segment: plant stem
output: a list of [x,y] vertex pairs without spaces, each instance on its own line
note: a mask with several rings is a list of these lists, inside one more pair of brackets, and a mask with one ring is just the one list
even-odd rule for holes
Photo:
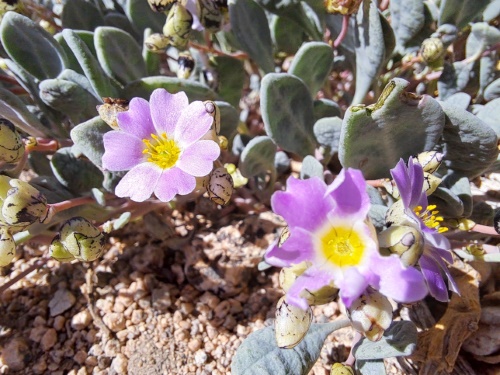
[[349,24],[350,15],[344,15],[343,18],[342,23],[342,27],[341,31],[333,43],[333,47],[336,48],[341,44],[345,37],[347,33]]

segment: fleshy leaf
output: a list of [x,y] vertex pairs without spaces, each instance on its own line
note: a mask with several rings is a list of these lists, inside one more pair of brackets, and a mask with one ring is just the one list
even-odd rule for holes
[[391,25],[394,31],[395,36],[398,48],[399,51],[403,52],[408,45],[407,44],[422,28],[425,22],[424,7],[424,2],[420,0],[392,0],[390,3],[391,21]]
[[242,61],[228,56],[215,56],[211,61],[211,63],[214,67],[217,73],[218,86],[217,91],[220,97],[232,105],[238,107],[245,81],[245,73]]
[[[70,47],[68,45],[61,32],[54,35],[55,40],[59,43],[65,52],[67,57],[68,63],[65,65],[70,69],[76,71],[77,73],[84,74],[84,72],[77,58]],[[98,56],[97,55],[95,50],[93,38],[94,38],[94,33],[90,31],[82,30],[74,30],[75,34],[76,33],[89,49],[94,57]]]
[[[160,55],[151,51],[151,50],[147,48],[146,44],[143,44],[142,52],[143,58],[145,62],[147,70],[149,76],[154,76],[159,75],[160,69]],[[144,41],[154,32],[150,28],[146,28],[144,32]]]
[[490,2],[490,0],[477,0],[473,1],[453,0],[442,0],[440,4],[439,21],[439,25],[446,24],[454,24],[460,29],[464,28],[468,23],[476,18],[480,18],[482,12]]
[[482,107],[477,114],[478,118],[483,121],[491,127],[495,132],[498,138],[500,135],[500,124],[499,120],[500,114],[500,98],[491,101]]
[[161,32],[164,25],[166,21],[166,14],[159,12],[154,12],[149,6],[147,1],[141,0],[126,0],[125,2],[124,9],[127,16],[133,25],[137,28],[141,35],[144,33],[145,29],[150,28],[155,32]]
[[105,22],[105,26],[109,26],[117,28],[122,30],[128,33],[136,39],[137,41],[141,41],[141,36],[131,23],[129,19],[123,14],[114,12],[112,12],[105,15],[104,18]]
[[83,0],[72,0],[65,3],[62,11],[61,20],[63,28],[93,31],[96,27],[104,25],[105,21],[98,8],[90,2]]
[[342,166],[361,169],[366,179],[390,177],[389,170],[394,167],[400,158],[406,159],[423,151],[432,150],[440,138],[444,127],[444,113],[437,101],[431,97],[426,95],[419,97],[405,90],[410,83],[398,77],[390,81],[375,104],[368,106],[351,106],[347,111],[343,120],[339,146],[339,158]]
[[263,120],[267,134],[282,148],[287,151],[295,153],[303,157],[307,155],[312,155],[316,146],[313,130],[313,106],[311,97],[308,89],[300,79],[290,74],[271,73],[266,75],[262,80],[261,85],[261,107]]
[[71,130],[71,138],[74,143],[74,147],[78,152],[83,154],[93,163],[98,167],[102,167],[102,157],[104,152],[103,135],[112,129],[98,116],[97,116],[85,122],[80,124]]
[[248,53],[251,58],[257,63],[264,72],[268,73],[274,71],[274,64],[272,50],[272,43],[270,31],[266,15],[263,9],[253,0],[231,0],[229,3],[229,13],[232,30],[238,42],[243,50]]
[[147,68],[143,59],[141,47],[131,35],[124,31],[113,27],[99,27],[95,30],[94,37],[94,41],[98,60],[104,70],[108,76],[112,77],[124,85],[131,81],[139,79],[147,75]]
[[304,158],[301,169],[300,174],[300,179],[307,179],[313,177],[318,177],[323,179],[323,166],[317,159],[310,155],[309,155]]
[[500,97],[500,78],[498,78],[487,86],[484,92],[484,98],[489,101]]
[[237,111],[233,106],[226,102],[215,101],[216,105],[219,107],[220,113],[221,122],[220,135],[222,135],[229,139],[230,139],[236,130],[238,126],[239,122],[239,115]]
[[274,172],[274,161],[277,148],[272,139],[266,136],[259,136],[252,139],[246,146],[241,154],[239,168],[244,177],[250,178],[270,171]]
[[332,154],[338,152],[338,148],[340,137],[341,130],[342,126],[342,120],[338,117],[326,117],[317,121],[314,125],[314,133],[319,144],[324,147],[328,149],[329,153]]
[[342,112],[339,105],[335,102],[328,99],[323,98],[315,100],[314,99],[313,106],[314,118],[316,121],[322,118],[327,117],[342,117]]
[[303,43],[305,36],[304,32],[297,23],[285,17],[273,15],[270,24],[272,41],[277,51],[289,54],[295,54]]
[[318,358],[322,347],[327,336],[333,332],[345,326],[345,321],[344,320],[323,324],[313,323],[304,339],[298,345],[292,349],[280,349],[277,345],[275,339],[274,327],[270,326],[255,332],[248,336],[238,348],[232,361],[231,370],[232,375],[263,375],[267,374],[278,375],[303,375],[307,374]]
[[35,115],[34,115],[27,109],[25,104],[14,94],[7,90],[0,88],[0,112],[2,116],[12,122],[16,127],[32,136],[40,137],[44,137],[47,135],[44,128],[45,128]]
[[322,86],[326,78],[330,73],[333,63],[333,49],[328,44],[321,42],[309,42],[303,44],[298,51],[293,60],[288,73],[292,74],[302,79],[302,80],[306,85],[308,87],[312,97],[315,97],[317,92]]
[[51,78],[55,78],[66,66],[67,58],[62,48],[49,33],[30,19],[15,12],[9,11],[4,15],[0,24],[0,36],[3,46],[9,57],[29,73],[40,80]]
[[429,198],[429,203],[437,205],[440,215],[453,218],[464,217],[469,217],[472,212],[472,196],[469,179],[466,177],[461,177],[454,174],[445,176],[440,185]]
[[383,360],[356,360],[354,366],[356,370],[359,374],[366,375],[379,375],[386,374],[384,362]]

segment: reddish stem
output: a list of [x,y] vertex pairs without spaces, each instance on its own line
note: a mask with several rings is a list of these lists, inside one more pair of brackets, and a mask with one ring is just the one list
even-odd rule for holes
[[336,48],[341,44],[347,33],[349,24],[350,15],[344,15],[343,18],[342,23],[342,27],[341,31],[333,43],[333,47]]
[[211,53],[222,56],[228,56],[239,59],[247,59],[248,55],[247,54],[242,52],[232,53],[226,53],[222,51],[218,50],[214,48],[210,48],[194,42],[190,41],[189,43],[191,47],[198,49],[205,52]]

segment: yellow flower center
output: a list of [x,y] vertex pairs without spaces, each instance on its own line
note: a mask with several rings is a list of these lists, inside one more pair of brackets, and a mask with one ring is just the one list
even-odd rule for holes
[[160,135],[151,134],[151,139],[144,139],[142,140],[146,147],[141,153],[148,155],[148,161],[155,164],[163,169],[168,169],[174,166],[177,162],[180,156],[181,150],[177,144],[173,139],[169,139],[165,132]]
[[422,206],[415,206],[414,211],[418,217],[419,216],[427,227],[435,230],[439,233],[443,233],[448,231],[448,228],[440,225],[444,220],[442,216],[438,216],[439,211],[436,209],[436,205],[428,205],[424,211]]
[[341,267],[346,267],[358,265],[361,261],[366,247],[360,235],[349,227],[345,227],[337,226],[338,227],[333,227],[321,237],[321,250],[325,258],[336,266]]

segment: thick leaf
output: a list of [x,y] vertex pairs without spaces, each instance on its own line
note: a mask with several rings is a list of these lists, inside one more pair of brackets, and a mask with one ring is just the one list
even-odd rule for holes
[[148,77],[132,82],[125,87],[122,96],[127,99],[130,99],[134,97],[140,97],[148,99],[155,88],[163,88],[172,93],[176,93],[181,91],[185,91],[190,101],[199,100],[213,100],[217,99],[217,96],[211,89],[204,85],[195,81],[181,79],[173,77],[159,76],[154,76],[152,77]]
[[131,23],[137,28],[141,35],[145,34],[144,33],[145,29],[150,28],[155,32],[161,32],[164,25],[166,21],[166,14],[158,12],[154,12],[150,7],[147,1],[141,0],[125,0],[124,10]]
[[257,63],[264,72],[268,73],[274,71],[274,65],[272,43],[270,31],[266,15],[263,9],[253,0],[231,0],[229,3],[229,13],[232,30],[238,42],[243,50],[248,53],[251,58]]
[[103,180],[103,175],[99,168],[98,168],[88,160],[81,158],[76,158],[71,152],[71,148],[61,148],[52,156],[51,165],[53,172],[58,181],[69,190],[74,193],[88,193],[89,190],[93,188],[101,188]]
[[339,146],[339,157],[341,164],[345,167],[351,167],[363,170],[364,178],[373,179],[390,177],[389,170],[394,167],[400,158],[406,159],[423,151],[432,150],[440,138],[444,127],[444,114],[438,102],[431,97],[426,95],[419,97],[405,91],[410,83],[398,77],[390,81],[375,104],[368,106],[353,106],[348,109],[343,120]]
[[283,149],[297,154],[303,157],[307,155],[312,155],[316,146],[313,130],[313,106],[311,97],[308,89],[300,79],[290,74],[284,74],[272,73],[267,75],[262,79],[261,86],[261,107],[263,120],[267,134]]
[[218,106],[220,110],[221,126],[220,131],[220,135],[224,136],[229,139],[231,138],[236,131],[239,123],[239,115],[236,109],[227,102],[215,101],[216,105]]
[[383,360],[356,360],[354,367],[359,374],[364,375],[381,375],[386,374],[384,362]]
[[272,41],[275,47],[276,51],[288,54],[295,54],[302,44],[305,38],[305,33],[297,23],[285,17],[273,15],[270,24]]
[[442,0],[440,6],[439,25],[450,23],[455,25],[460,29],[466,27],[468,23],[476,19],[480,19],[482,15],[481,13],[486,7],[489,4],[490,0],[476,0],[472,1],[454,0]]
[[90,82],[95,92],[102,97],[118,97],[117,91],[99,64],[97,60],[92,54],[90,50],[81,38],[73,31],[69,29],[64,29],[62,34],[67,44],[72,51],[79,63],[85,75]]
[[443,144],[444,158],[446,166],[458,175],[473,178],[478,176],[492,164],[498,158],[497,137],[494,130],[476,116],[462,109],[453,106],[445,102],[440,103],[446,115],[446,122],[443,133]]
[[83,0],[71,0],[64,4],[61,20],[63,28],[93,31],[96,27],[104,25],[105,23],[104,19],[99,9],[90,2]]
[[442,73],[438,81],[438,86],[439,98],[442,100],[446,100],[450,96],[464,90],[473,74],[474,62],[458,61],[451,64],[445,62]]
[[308,88],[312,96],[315,97],[317,92],[323,85],[331,70],[333,63],[333,51],[330,45],[322,42],[310,42],[302,45],[293,60],[288,73],[292,74],[302,79]]
[[337,330],[346,326],[346,322],[343,320],[324,324],[313,323],[304,339],[294,349],[282,349],[278,348],[275,339],[274,327],[270,326],[255,332],[248,336],[243,342],[237,350],[235,355],[232,360],[231,371],[232,375],[307,375],[310,370],[318,358],[324,342],[328,335]]
[[239,168],[244,177],[248,178],[267,173],[269,171],[274,172],[274,161],[277,148],[272,139],[266,136],[259,136],[254,138],[247,144],[242,153],[240,159]]
[[459,107],[465,110],[469,107],[471,101],[471,97],[469,94],[462,92],[458,92],[446,98],[446,102],[458,107]]
[[288,155],[283,151],[278,151],[275,156],[274,163],[275,168],[278,174],[281,175],[285,174],[289,170],[291,165],[291,161]]
[[143,59],[141,47],[131,35],[119,29],[112,27],[99,27],[95,30],[94,37],[94,42],[98,60],[104,70],[108,76],[112,77],[124,85],[130,82],[141,78],[147,76],[147,67]]
[[310,155],[309,155],[304,158],[301,169],[300,174],[300,179],[307,179],[313,177],[318,177],[323,179],[323,166],[317,159]]
[[495,132],[498,138],[500,135],[500,98],[496,98],[498,99],[493,100],[482,107],[480,111],[476,114],[478,118],[483,121],[491,127]]
[[417,344],[417,330],[415,324],[409,321],[394,321],[391,325],[388,330],[385,331],[381,340],[377,341],[371,341],[363,337],[352,350],[356,360],[371,360],[410,355],[415,351]]
[[56,78],[62,79],[73,82],[77,84],[83,88],[92,95],[100,102],[102,102],[101,98],[96,94],[92,87],[89,80],[83,75],[76,72],[70,69],[66,69]]
[[40,80],[51,78],[55,78],[66,66],[67,58],[62,48],[49,33],[30,19],[15,12],[8,12],[3,16],[0,26],[0,36],[3,46],[9,57],[29,73]]
[[80,124],[71,130],[71,138],[74,143],[74,148],[73,153],[81,153],[86,156],[89,160],[97,166],[102,168],[102,157],[104,152],[103,135],[112,129],[98,116],[97,116],[85,122]]
[[25,104],[15,95],[9,91],[0,88],[0,112],[2,117],[10,121],[19,129],[29,135],[37,137],[47,137],[46,129],[38,119],[27,109]]
[[211,65],[214,67],[217,74],[217,91],[220,97],[232,105],[238,107],[246,77],[242,61],[228,56],[216,56],[211,59]]
[[440,215],[444,217],[457,218],[470,216],[472,212],[472,196],[469,179],[466,177],[461,177],[454,174],[446,175],[441,184],[429,198],[430,204],[435,204],[438,208]]
[[391,25],[394,31],[398,49],[399,52],[404,52],[408,42],[414,38],[420,31],[424,25],[425,21],[424,8],[424,2],[420,0],[392,0],[390,3],[391,21]]
[[487,86],[484,92],[484,99],[489,101],[500,97],[500,78],[497,79]]
[[488,22],[488,23],[499,16],[500,16],[500,0],[490,0],[490,1],[486,8],[484,9],[483,14],[483,21]]
[[339,105],[335,102],[328,99],[323,98],[315,100],[314,99],[313,106],[314,118],[316,121],[322,118],[327,117],[342,117],[342,112]]
[[329,153],[332,154],[338,152],[339,143],[342,126],[342,120],[338,117],[327,117],[319,120],[314,124],[314,133],[319,144],[324,147],[328,149]]
[[[142,52],[143,58],[145,62],[147,70],[149,76],[154,76],[159,75],[160,71],[160,55],[151,51],[144,43],[143,45]],[[144,32],[144,41],[154,32],[150,28],[146,28]]]
[[[84,74],[84,72],[77,58],[70,47],[69,47],[64,38],[62,33],[58,33],[53,36],[61,46],[65,52],[67,57],[68,63],[65,65],[70,69],[76,71],[77,73]],[[94,57],[97,57],[94,44],[94,33],[90,31],[82,30],[74,30],[75,34],[76,33],[89,49]]]
[[104,19],[105,23],[105,26],[109,26],[117,28],[122,30],[128,33],[133,36],[136,41],[140,42],[142,41],[142,37],[130,22],[130,21],[124,14],[112,12],[105,15]]

